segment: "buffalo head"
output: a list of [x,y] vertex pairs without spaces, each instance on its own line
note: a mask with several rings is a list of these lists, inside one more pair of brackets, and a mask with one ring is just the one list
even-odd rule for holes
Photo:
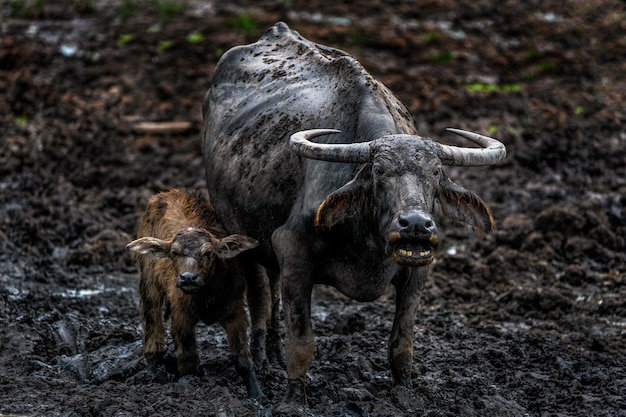
[[416,135],[387,135],[370,142],[343,144],[329,144],[310,142],[310,138],[340,131],[327,129],[316,129],[296,133],[291,136],[291,146],[293,151],[304,157],[326,161],[364,164],[352,180],[326,197],[317,208],[315,216],[315,227],[327,230],[350,219],[370,217],[364,221],[374,222],[379,231],[387,255],[400,265],[414,267],[430,264],[434,258],[434,250],[440,238],[433,215],[438,204],[444,214],[456,222],[470,225],[473,229],[488,232],[495,228],[491,210],[478,196],[452,182],[442,169],[442,165],[492,165],[506,156],[505,146],[497,140],[470,132],[454,129],[447,129],[479,144],[482,148],[461,148],[437,143]]

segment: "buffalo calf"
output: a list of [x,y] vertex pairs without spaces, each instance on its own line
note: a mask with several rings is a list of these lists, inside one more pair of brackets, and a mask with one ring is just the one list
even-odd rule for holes
[[170,332],[175,343],[179,375],[187,375],[197,372],[199,360],[196,347],[195,326],[201,320],[208,324],[219,322],[226,332],[232,360],[239,375],[243,378],[249,397],[258,397],[261,393],[256,377],[247,336],[249,323],[244,307],[244,295],[246,283],[240,260],[234,258],[242,252],[256,247],[259,243],[250,237],[234,234],[229,236],[220,226],[209,202],[198,193],[190,193],[175,189],[157,194],[151,198],[138,228],[138,238],[127,245],[128,250],[137,254],[140,268],[139,287],[141,316],[144,329],[144,353],[148,363],[148,372],[154,372],[158,361],[165,349],[164,309],[170,318]]

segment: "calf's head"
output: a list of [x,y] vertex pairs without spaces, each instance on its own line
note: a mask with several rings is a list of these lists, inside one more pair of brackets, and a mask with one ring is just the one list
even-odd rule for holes
[[232,258],[244,251],[257,247],[259,242],[249,237],[235,234],[222,238],[218,238],[206,229],[189,227],[181,230],[168,241],[152,237],[143,237],[129,243],[126,248],[130,251],[156,259],[170,258],[176,274],[176,286],[187,294],[192,294],[207,286],[218,261]]
[[352,180],[325,198],[316,211],[315,224],[318,228],[328,229],[347,220],[370,215],[370,219],[360,219],[374,222],[383,241],[387,255],[400,265],[414,267],[430,264],[434,259],[434,250],[440,239],[433,215],[438,204],[444,214],[456,222],[470,225],[473,229],[489,232],[495,227],[490,209],[479,197],[451,181],[442,169],[442,165],[482,165],[493,164],[506,156],[504,145],[497,140],[473,133],[454,129],[450,130],[479,144],[483,148],[461,148],[439,144],[427,139],[412,135],[388,135],[370,142],[347,144],[325,144],[310,142],[309,138],[339,131],[323,129],[297,132],[291,138],[292,149],[299,155],[315,159],[338,162],[356,162],[365,164]]

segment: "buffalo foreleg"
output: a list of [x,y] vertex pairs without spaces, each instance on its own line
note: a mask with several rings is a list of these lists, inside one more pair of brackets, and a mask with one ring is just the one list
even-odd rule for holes
[[293,232],[283,226],[275,231],[272,237],[272,242],[279,261],[282,285],[282,298],[285,326],[285,351],[288,381],[286,402],[306,402],[306,396],[304,382],[305,376],[313,359],[315,349],[311,318],[311,305],[312,279],[313,268],[301,255],[294,253],[294,248],[300,248],[305,247]]
[[396,278],[393,282],[396,289],[396,310],[390,339],[388,347],[388,357],[395,385],[401,385],[407,387],[412,387],[411,374],[413,355],[414,327],[419,302],[425,279],[428,273],[428,267],[421,267],[412,270]]

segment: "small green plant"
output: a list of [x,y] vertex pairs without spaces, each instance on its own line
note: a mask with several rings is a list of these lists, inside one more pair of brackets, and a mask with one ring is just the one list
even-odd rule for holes
[[467,84],[463,87],[468,91],[473,92],[517,92],[521,91],[521,86],[518,84],[506,84],[502,85],[487,83],[482,83],[478,82],[476,83]]
[[235,17],[227,20],[227,25],[231,28],[236,29],[246,34],[250,34],[256,30],[256,23],[252,17],[245,13],[240,13]]
[[526,50],[525,57],[527,60],[531,60],[538,59],[541,55],[539,51],[532,49],[527,51]]
[[554,63],[548,62],[543,62],[538,65],[538,71],[541,73],[549,72],[554,70],[555,68],[556,67]]
[[185,2],[181,0],[156,0],[156,7],[162,24],[165,25],[169,24],[174,18],[183,14],[186,8]]
[[432,59],[434,62],[441,63],[451,62],[455,60],[457,58],[456,57],[452,52],[446,51],[441,52],[441,53],[434,55]]
[[40,15],[43,13],[45,6],[45,0],[10,0],[9,11],[10,16],[19,17],[35,17]]
[[359,27],[354,25],[351,25],[348,33],[351,43],[356,46],[363,46],[366,42],[367,37],[365,33],[362,28]]
[[579,115],[583,113],[584,111],[584,107],[581,105],[579,105],[575,107],[575,114]]
[[427,33],[426,33],[424,37],[426,41],[432,43],[439,42],[441,39],[441,35],[437,32],[432,31]]
[[117,43],[117,47],[120,48],[122,47],[131,41],[132,41],[133,37],[133,35],[129,34],[121,34],[118,38]]
[[169,40],[163,40],[158,43],[156,50],[158,54],[161,54],[168,49],[173,45],[173,42]]
[[119,11],[120,14],[123,19],[126,19],[132,16],[138,9],[138,0],[122,0]]
[[195,33],[190,33],[186,38],[188,42],[193,43],[198,43],[203,41],[204,40],[204,36],[200,33],[194,32]]
[[219,59],[221,58],[225,51],[221,48],[218,48],[215,52],[216,59],[220,60]]
[[542,62],[533,67],[533,68],[528,77],[529,80],[536,80],[540,75],[551,72],[555,70],[556,66],[554,63],[550,62]]
[[14,120],[15,124],[18,126],[22,128],[26,127],[28,123],[28,118],[25,116],[16,116]]

